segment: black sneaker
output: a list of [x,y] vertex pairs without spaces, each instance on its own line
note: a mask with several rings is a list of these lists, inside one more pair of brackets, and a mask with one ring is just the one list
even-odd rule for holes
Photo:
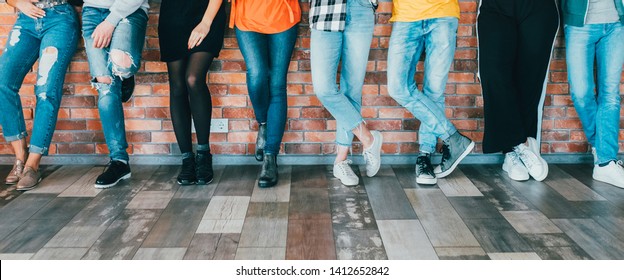
[[421,155],[417,158],[415,171],[416,173],[416,181],[418,184],[429,185],[433,185],[437,183],[437,179],[432,165],[431,160],[429,155]]
[[196,184],[197,180],[196,173],[196,165],[194,157],[191,157],[183,159],[182,166],[179,174],[177,178],[177,183],[180,185],[191,185]]
[[210,153],[206,153],[198,152],[196,158],[196,163],[197,185],[205,185],[211,183],[213,180],[212,156]]
[[95,188],[102,189],[109,188],[114,186],[122,180],[131,178],[131,171],[129,165],[123,162],[115,160],[111,160],[108,165],[105,171],[100,175],[96,178]]
[[122,81],[121,89],[122,97],[122,102],[126,102],[130,100],[134,91],[135,87],[135,78],[136,77],[132,76],[128,78],[123,80]]

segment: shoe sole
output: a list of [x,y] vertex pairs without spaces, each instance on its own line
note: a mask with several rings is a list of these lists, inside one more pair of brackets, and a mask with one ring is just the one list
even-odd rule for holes
[[437,178],[416,178],[416,183],[420,185],[433,185],[437,184]]
[[342,184],[346,186],[355,186],[359,185],[359,179],[358,177],[358,181],[352,184],[348,184],[346,183],[340,178],[334,175],[334,177],[339,180],[340,180],[341,184]]
[[18,181],[14,182],[9,182],[5,181],[5,185],[14,185],[18,183]]
[[207,185],[213,182],[214,178],[210,179],[209,181],[205,181],[199,180],[195,183],[198,185]]
[[594,174],[592,174],[592,178],[597,181],[605,183],[616,187],[624,189],[624,184],[620,185],[617,185],[610,182],[608,182],[608,179]]
[[177,181],[177,184],[183,186],[194,185],[197,183],[194,181]]
[[16,190],[21,191],[28,191],[33,189],[37,187],[37,186],[42,180],[42,178],[39,178],[38,182],[32,186],[27,188],[16,188]]
[[[381,165],[381,158],[379,158],[379,166],[376,167],[376,171],[375,169],[374,172],[370,172],[370,174],[367,169],[366,174],[369,177],[373,177],[379,172]],[[370,147],[380,151],[379,153],[381,156],[381,150],[383,143],[383,135],[379,132],[376,133],[379,135],[379,147]]]
[[542,181],[547,177],[549,169],[548,166],[547,162],[539,155],[538,156],[539,160],[542,165],[543,163],[544,168],[542,172],[542,173],[535,175],[533,173],[532,175],[530,169],[529,172],[530,176],[534,178],[537,181]]
[[131,178],[131,173],[128,173],[120,178],[115,182],[111,184],[106,185],[96,184],[94,186],[95,188],[100,189],[105,189],[110,188],[118,184],[120,181]]
[[277,185],[277,181],[273,183],[263,183],[259,182],[258,185],[259,188],[269,188],[274,186]]
[[508,169],[504,167],[506,166],[503,163],[502,170],[507,174],[509,178],[515,181],[526,181],[530,179],[530,175],[527,174],[527,176],[519,177],[515,177],[509,173]]
[[449,169],[443,172],[435,174],[438,179],[443,178],[451,174],[454,170],[465,157],[473,150],[475,146],[475,142],[471,140],[471,142],[465,150]]

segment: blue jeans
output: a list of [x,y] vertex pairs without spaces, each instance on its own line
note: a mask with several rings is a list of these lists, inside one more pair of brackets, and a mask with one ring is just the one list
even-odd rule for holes
[[267,131],[265,152],[275,154],[279,153],[287,118],[287,92],[286,87],[288,69],[297,36],[298,24],[287,30],[276,34],[265,34],[235,29],[237,40],[246,64],[247,69],[246,78],[249,95],[255,114],[257,122],[267,124]]
[[45,9],[46,17],[39,19],[33,19],[28,17],[20,12],[7,41],[6,49],[0,59],[0,123],[3,129],[3,135],[7,142],[12,142],[25,138],[27,134],[21,101],[18,93],[24,78],[39,57],[39,65],[35,87],[36,102],[35,115],[29,152],[46,155],[56,126],[58,112],[60,107],[66,70],[76,49],[79,33],[78,20],[73,7],[68,4],[64,4]]
[[[336,137],[336,144],[343,146],[350,146],[354,137],[352,130],[358,127],[363,121],[361,114],[362,92],[370,48],[373,36],[375,17],[369,0],[347,1],[347,14],[344,32],[330,32],[311,29],[311,59],[312,80],[315,93],[328,111],[333,115],[337,122]],[[336,76],[338,65],[342,58],[340,78],[340,90],[336,84]]]
[[[617,158],[618,148],[618,138],[620,126],[620,83],[624,61],[624,27],[620,22],[608,24],[590,24],[583,27],[565,25],[565,32],[568,76],[571,96],[589,142],[596,149],[598,161],[594,164],[606,163]],[[594,77],[594,62],[595,58],[597,62],[597,91]]]
[[[389,94],[401,105],[409,111],[421,122],[419,130],[419,138],[420,152],[434,153],[438,138],[445,140],[457,131],[451,122],[446,118],[444,108],[444,93],[451,64],[454,58],[456,43],[456,34],[458,26],[458,19],[453,17],[444,17],[412,22],[394,22],[389,44],[388,57],[388,68],[387,73]],[[424,63],[424,75],[423,92],[418,89],[415,79],[416,66],[424,49],[427,54]]]
[[[107,9],[84,7],[82,12],[83,30],[83,37],[88,58],[93,85],[99,92],[98,107],[105,137],[111,159],[128,161],[129,157],[126,150],[128,146],[125,131],[123,108],[121,98],[121,80],[132,76],[139,70],[143,46],[145,39],[147,21],[148,17],[144,10],[139,9],[129,16],[121,20],[115,29],[109,46],[102,49],[94,48],[91,36],[96,28],[111,12]],[[128,55],[132,62],[130,65],[121,65],[115,57],[120,57]],[[110,77],[113,83],[109,84],[97,82],[96,77]]]

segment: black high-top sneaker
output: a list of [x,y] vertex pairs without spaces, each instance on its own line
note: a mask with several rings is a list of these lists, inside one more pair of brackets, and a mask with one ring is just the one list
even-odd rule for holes
[[212,165],[212,155],[208,152],[197,151],[196,161],[197,167],[196,165],[197,185],[205,185],[211,183],[214,175]]

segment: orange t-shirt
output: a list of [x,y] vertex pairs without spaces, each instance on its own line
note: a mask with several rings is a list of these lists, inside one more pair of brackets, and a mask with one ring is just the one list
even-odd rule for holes
[[291,28],[301,20],[301,11],[298,0],[231,0],[230,28],[236,27],[245,31],[252,31],[267,34],[273,34],[282,32]]

